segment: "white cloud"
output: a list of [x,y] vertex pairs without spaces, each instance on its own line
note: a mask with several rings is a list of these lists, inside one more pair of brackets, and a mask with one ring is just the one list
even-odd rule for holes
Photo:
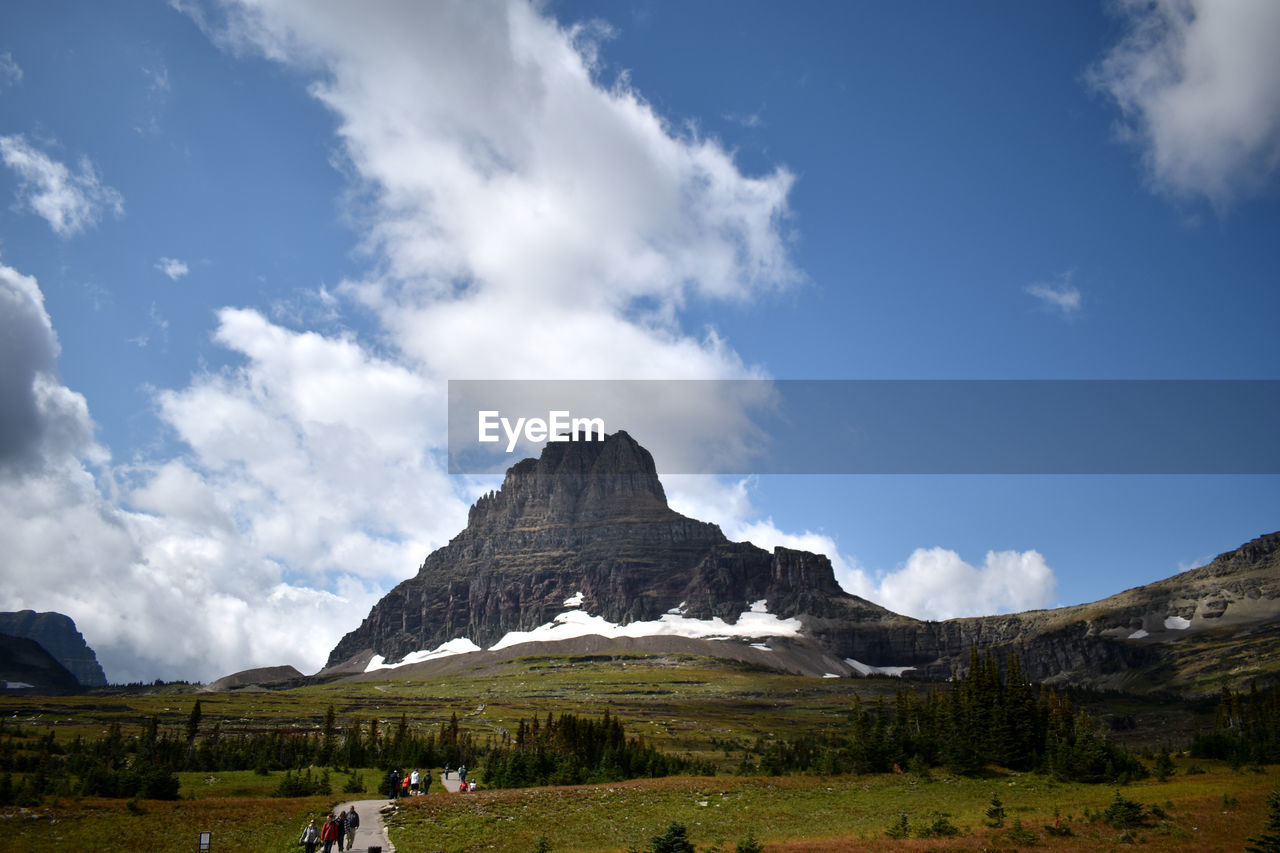
[[1128,35],[1088,72],[1091,85],[1113,98],[1124,115],[1123,133],[1141,147],[1144,165],[1155,190],[1176,197],[1203,197],[1220,210],[1239,199],[1263,191],[1280,165],[1280,52],[1274,48],[1280,32],[1280,4],[1270,0],[1125,0],[1117,4],[1129,26]]
[[192,450],[188,457],[115,467],[94,438],[85,398],[56,379],[57,340],[36,280],[0,264],[0,346],[11,345],[17,358],[0,358],[0,549],[9,565],[34,569],[6,573],[7,607],[62,611],[74,618],[113,681],[213,677],[250,666],[289,663],[314,672],[343,633],[355,626],[389,584],[411,573],[423,556],[462,527],[466,512],[432,459],[427,431],[434,402],[413,374],[368,356],[352,341],[280,329],[252,311],[223,311],[216,338],[247,361],[241,368],[199,376],[187,389],[158,395],[160,413]]
[[894,611],[923,619],[944,619],[960,616],[984,615],[1001,612],[1014,612],[1051,606],[1056,592],[1056,576],[1038,551],[988,551],[982,567],[968,564],[953,550],[936,547],[929,549],[915,549],[903,567],[879,579],[876,601]]
[[189,268],[186,262],[178,259],[166,257],[161,257],[154,267],[172,280],[176,281],[189,273]]
[[119,192],[101,182],[91,162],[86,158],[81,159],[78,172],[73,172],[64,164],[54,160],[30,144],[20,135],[0,137],[0,157],[19,177],[18,199],[20,205],[28,207],[47,221],[57,235],[67,238],[97,224],[105,208],[119,218],[124,212],[123,199]]
[[1080,311],[1083,306],[1083,296],[1079,289],[1071,283],[1071,274],[1067,273],[1062,275],[1058,283],[1037,282],[1026,286],[1023,291],[1040,300],[1046,308],[1059,312],[1065,317],[1071,317]]
[[15,85],[21,81],[23,77],[23,70],[14,60],[10,52],[6,52],[0,55],[0,91],[2,91],[5,85]]
[[889,572],[871,572],[828,534],[806,530],[800,534],[783,531],[769,518],[761,519],[750,498],[755,483],[752,477],[731,482],[711,477],[665,477],[672,507],[685,514],[719,524],[727,537],[734,541],[749,541],[769,551],[778,546],[826,554],[831,560],[836,580],[845,591],[881,605],[892,611],[917,618],[937,620],[1025,610],[1053,606],[1057,577],[1036,550],[988,552],[983,566],[976,567],[965,562],[955,551],[942,548],[916,549],[904,564]]

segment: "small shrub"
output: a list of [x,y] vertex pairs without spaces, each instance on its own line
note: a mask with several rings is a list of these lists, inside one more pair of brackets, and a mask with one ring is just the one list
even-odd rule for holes
[[1005,812],[1002,802],[997,793],[993,793],[991,799],[991,805],[985,812],[987,825],[994,828],[998,828],[1003,826],[1005,817]]
[[544,832],[538,838],[533,849],[533,853],[550,853],[552,848]]
[[1033,846],[1039,842],[1039,837],[1037,833],[1024,827],[1020,818],[1015,818],[1011,827],[1004,834],[1005,838],[1010,842],[1016,845]]
[[1197,764],[1192,763],[1184,771],[1184,775],[1205,775],[1206,771]]
[[749,835],[748,837],[738,842],[735,848],[735,853],[763,853],[764,849],[764,845],[757,840],[753,835]]
[[692,843],[687,839],[687,830],[684,825],[672,822],[663,835],[651,837],[649,849],[650,853],[695,853],[695,849]]
[[366,789],[362,773],[357,772],[350,776],[343,788],[343,793],[364,793]]
[[906,814],[900,814],[898,819],[885,830],[885,835],[891,838],[898,839],[904,839],[908,837],[910,833],[908,819]]
[[1117,789],[1115,799],[1103,813],[1102,818],[1108,825],[1118,829],[1129,829],[1145,825],[1149,820],[1144,806],[1139,802],[1125,799]]
[[919,838],[953,837],[959,834],[959,830],[950,822],[948,813],[933,812],[931,821],[917,833]]

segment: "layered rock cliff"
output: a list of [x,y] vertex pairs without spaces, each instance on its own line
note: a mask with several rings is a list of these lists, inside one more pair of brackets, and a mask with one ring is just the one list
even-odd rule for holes
[[0,613],[0,633],[31,639],[43,647],[85,687],[102,686],[108,682],[93,650],[88,645],[71,618],[61,613],[24,611]]
[[769,612],[782,617],[828,613],[833,599],[840,599],[839,614],[858,613],[870,618],[893,617],[886,610],[843,593],[836,583],[829,560],[824,556],[780,548],[771,553],[751,544],[730,542],[716,525],[691,519],[669,509],[650,454],[623,431],[601,440],[549,443],[538,459],[526,459],[508,470],[502,488],[483,497],[471,508],[467,527],[447,545],[428,556],[415,577],[396,586],[330,654],[330,666],[373,652],[391,660],[462,637],[486,648],[511,631],[528,631],[548,623],[565,610],[565,601],[580,594],[581,609],[616,624],[653,620],[676,608],[688,619],[720,618],[732,622],[759,600],[767,600]]
[[[942,678],[964,669],[972,646],[1019,654],[1024,671],[1033,679],[1114,688],[1204,693],[1257,678],[1276,678],[1280,653],[1280,533],[1264,536],[1219,557],[1210,565],[1084,606],[929,623],[899,615],[841,590],[826,556],[781,548],[771,553],[749,543],[730,543],[716,525],[687,518],[669,508],[650,454],[623,431],[604,440],[549,443],[538,459],[526,459],[509,469],[500,490],[485,495],[471,508],[467,527],[449,543],[427,557],[415,577],[396,586],[330,654],[328,669],[361,669],[376,654],[391,662],[462,639],[488,650],[510,632],[531,632],[554,621],[570,607],[615,625],[650,623],[676,613],[687,620],[720,620],[731,625],[763,601],[771,615],[800,623],[801,631],[772,645],[791,653],[774,655],[778,666],[812,674],[847,674],[879,670]],[[707,642],[706,653],[740,657],[741,648]]]

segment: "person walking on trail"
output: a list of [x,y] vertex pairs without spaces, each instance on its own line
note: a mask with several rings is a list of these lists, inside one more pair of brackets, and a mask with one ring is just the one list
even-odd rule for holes
[[320,839],[324,844],[324,853],[331,853],[333,844],[339,837],[338,823],[336,817],[330,814],[323,827],[320,834]]
[[345,850],[347,812],[344,808],[339,814],[336,821],[337,825],[337,842],[339,853]]
[[353,804],[348,812],[345,826],[346,834],[346,846],[348,850],[353,850],[356,831],[360,824],[359,816]]
[[412,770],[410,777],[410,793],[413,795],[419,795],[420,777],[419,770],[416,768]]
[[312,818],[301,834],[299,842],[304,848],[305,853],[315,853],[316,846],[320,838],[320,830],[317,826],[314,818]]
[[400,786],[400,776],[398,770],[392,769],[388,776],[388,780],[390,791],[390,800],[395,801],[398,795]]
[[467,769],[465,765],[461,765],[458,770],[460,782],[462,785],[466,784]]

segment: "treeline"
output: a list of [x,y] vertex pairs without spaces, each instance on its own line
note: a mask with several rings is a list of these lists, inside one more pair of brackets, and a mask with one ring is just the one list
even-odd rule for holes
[[[138,734],[126,735],[115,721],[104,736],[90,741],[78,736],[67,742],[57,741],[54,732],[29,737],[22,727],[0,721],[0,804],[32,805],[47,795],[177,799],[179,786],[175,773],[185,771],[213,772],[251,770],[265,774],[280,770],[301,772],[311,767],[429,767],[476,763],[481,753],[470,732],[460,730],[455,713],[435,731],[424,734],[411,728],[406,714],[396,724],[379,729],[378,721],[356,719],[340,728],[332,705],[328,708],[319,732],[299,732],[290,728],[223,734],[221,721],[203,727],[201,703],[197,698],[182,730],[161,729],[158,717],[149,717]],[[282,786],[282,796],[293,788]]]
[[664,754],[644,742],[643,736],[627,738],[622,723],[606,711],[598,721],[563,712],[557,719],[549,712],[544,723],[536,716],[529,720],[521,720],[513,737],[509,735],[488,753],[483,772],[485,783],[492,787],[517,787],[584,784],[687,773],[695,775],[714,775],[715,767],[710,764]]
[[1147,776],[1147,770],[1138,758],[1111,740],[1089,714],[1052,690],[1033,686],[1023,675],[1017,654],[1011,654],[1003,673],[990,652],[981,654],[974,648],[966,674],[946,688],[934,685],[922,694],[911,687],[901,687],[892,703],[881,696],[873,705],[856,700],[846,729],[823,736],[806,735],[792,739],[758,743],[744,754],[739,773],[813,772],[823,774],[888,772],[893,770],[921,772],[942,766],[961,774],[978,774],[991,765],[1019,771],[1042,771],[1064,780],[1088,782],[1122,782]]
[[1260,692],[1255,683],[1248,693],[1237,693],[1223,686],[1219,696],[1214,730],[1195,734],[1191,747],[1192,757],[1226,760],[1235,768],[1246,764],[1265,764],[1280,763],[1280,686],[1274,685]]

